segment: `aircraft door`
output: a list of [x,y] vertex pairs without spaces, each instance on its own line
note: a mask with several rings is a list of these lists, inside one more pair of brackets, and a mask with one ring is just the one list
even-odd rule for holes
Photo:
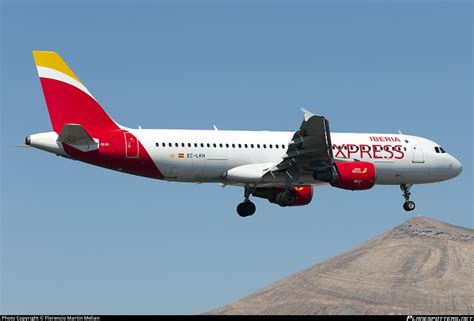
[[124,133],[125,143],[125,154],[126,158],[138,158],[139,154],[138,141],[136,137],[130,133],[125,132],[127,133]]
[[410,141],[412,149],[413,154],[413,158],[412,162],[415,163],[424,163],[424,155],[422,147],[419,139],[417,138],[411,138]]

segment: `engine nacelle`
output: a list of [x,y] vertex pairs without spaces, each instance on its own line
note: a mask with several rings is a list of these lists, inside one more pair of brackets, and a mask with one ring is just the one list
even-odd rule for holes
[[376,173],[375,166],[369,162],[355,161],[357,162],[341,162],[334,164],[337,171],[337,178],[334,182],[330,182],[332,186],[344,189],[351,190],[366,190],[371,188],[375,185]]
[[311,202],[313,195],[313,190],[312,186],[296,186],[286,190],[282,187],[264,188],[257,188],[252,194],[253,196],[268,199],[272,203],[277,204],[281,206],[300,206],[309,204]]

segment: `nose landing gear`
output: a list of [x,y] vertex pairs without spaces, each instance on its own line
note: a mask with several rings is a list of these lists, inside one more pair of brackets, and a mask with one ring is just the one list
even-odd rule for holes
[[404,210],[408,212],[409,211],[411,211],[415,209],[415,203],[412,201],[410,201],[410,194],[411,196],[410,190],[413,184],[404,184],[400,185],[400,187],[403,192],[403,195],[405,199],[405,201],[403,205]]

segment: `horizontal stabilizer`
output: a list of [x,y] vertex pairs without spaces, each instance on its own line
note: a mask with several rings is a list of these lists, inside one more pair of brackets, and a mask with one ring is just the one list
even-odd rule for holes
[[58,142],[64,143],[72,146],[83,151],[88,151],[93,150],[98,148],[98,142],[93,139],[85,130],[81,125],[77,124],[65,124],[57,139]]
[[57,140],[60,142],[69,144],[74,145],[82,145],[95,144],[95,142],[80,124],[65,124]]

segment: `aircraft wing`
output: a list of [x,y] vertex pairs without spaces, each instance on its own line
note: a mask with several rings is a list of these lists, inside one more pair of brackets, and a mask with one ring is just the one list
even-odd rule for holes
[[273,166],[265,175],[274,175],[278,172],[282,172],[286,174],[290,180],[296,180],[302,174],[311,174],[316,171],[324,171],[330,169],[333,163],[333,157],[329,126],[329,122],[323,116],[315,115],[302,108],[304,115],[304,119],[299,129],[295,132],[282,161]]

